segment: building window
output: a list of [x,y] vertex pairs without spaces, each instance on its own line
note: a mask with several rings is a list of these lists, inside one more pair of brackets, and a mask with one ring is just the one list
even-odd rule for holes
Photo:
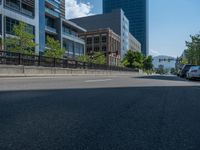
[[5,0],[5,4],[4,2],[5,7],[6,7],[10,9],[12,9],[21,13],[27,16],[34,17],[35,3],[35,1],[33,0],[27,0],[29,1],[25,0]]
[[107,51],[107,47],[106,46],[102,46],[102,51],[105,52]]
[[80,55],[83,55],[84,53],[84,45],[82,44],[78,44],[80,45],[79,49],[80,47]]
[[84,54],[84,46],[83,45],[79,43],[75,43],[75,55],[77,56],[78,55],[79,56]]
[[[6,34],[9,34],[14,35],[15,34],[13,28],[14,30],[14,26],[19,24],[19,21],[8,17],[6,17]],[[34,26],[28,24],[26,30],[26,32],[33,34],[35,34],[35,30]]]
[[26,2],[28,1],[22,0],[21,8],[21,12],[26,15],[33,17],[34,17],[34,11],[35,7],[34,9],[35,5],[34,7],[35,3],[34,5],[35,1],[34,0],[30,1]]
[[20,1],[18,0],[5,0],[5,5],[16,10],[20,10]]
[[6,34],[9,34],[14,35],[14,30],[13,32],[14,26],[19,24],[19,21],[6,17]]
[[63,42],[63,46],[67,51],[69,55],[70,53],[72,57],[74,53],[74,42],[70,40],[66,40],[64,41]]
[[94,43],[99,43],[99,37],[94,37]]
[[45,16],[45,18],[46,26],[54,28],[54,23],[55,21],[51,18],[47,16]]
[[86,52],[88,54],[92,53],[92,47],[87,47]]
[[106,36],[102,36],[102,43],[106,43],[107,41],[107,37]]
[[69,28],[65,26],[63,26],[63,33],[69,35],[67,34],[71,34],[71,32]]
[[92,44],[92,38],[90,37],[88,38],[87,39],[87,44]]
[[98,47],[94,47],[94,51],[97,52],[99,52],[100,48]]
[[78,37],[78,33],[75,31],[71,30],[71,35],[77,37]]

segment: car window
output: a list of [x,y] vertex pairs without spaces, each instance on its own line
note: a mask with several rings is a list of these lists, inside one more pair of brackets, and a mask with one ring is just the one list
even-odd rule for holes
[[190,66],[184,66],[186,67],[183,69],[188,70],[192,67]]
[[190,70],[194,70],[198,68],[196,67],[194,67],[194,66],[190,68]]
[[195,70],[200,70],[200,66],[194,66],[190,68],[190,71]]
[[190,72],[194,69],[192,68],[190,68],[189,71]]

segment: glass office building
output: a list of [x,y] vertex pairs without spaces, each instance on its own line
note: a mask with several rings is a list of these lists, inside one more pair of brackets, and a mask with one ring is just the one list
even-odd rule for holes
[[148,0],[103,0],[103,13],[107,13],[112,12],[113,9],[117,9],[121,8],[125,12],[125,16],[129,19],[130,29],[129,27],[130,32],[142,45],[142,53],[146,55],[148,55],[149,51],[148,40]]

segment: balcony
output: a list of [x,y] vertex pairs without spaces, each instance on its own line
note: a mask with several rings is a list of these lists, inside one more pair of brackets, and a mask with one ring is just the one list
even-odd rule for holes
[[66,32],[63,32],[63,34],[64,36],[71,37],[71,38],[76,40],[82,43],[84,43],[86,42],[82,39],[76,36]]
[[17,11],[20,11],[20,5],[18,3],[14,3],[9,1],[7,1],[4,3],[5,7],[13,9]]
[[46,2],[52,6],[55,6],[53,7],[59,8],[59,5],[61,4],[59,4],[53,0],[45,0]]
[[51,34],[57,34],[57,30],[54,28],[46,25],[45,27],[45,31],[46,31]]
[[23,8],[20,8],[20,4],[18,4],[11,2],[6,2],[5,4],[4,2],[4,7],[8,8],[9,9],[13,10],[19,13],[32,18],[34,17],[34,12],[31,11]]
[[48,8],[45,8],[45,12],[52,16],[53,17],[59,18],[60,16],[61,15],[57,12]]
[[35,16],[34,15],[34,13],[26,9],[23,9],[22,7],[21,11],[22,13],[31,17]]

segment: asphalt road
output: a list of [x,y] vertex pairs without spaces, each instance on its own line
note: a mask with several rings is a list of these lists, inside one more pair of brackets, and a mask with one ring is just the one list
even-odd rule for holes
[[116,76],[108,77],[75,77],[43,78],[0,78],[0,150],[200,150],[200,82],[189,82],[173,76],[152,76],[136,77],[126,76],[120,77]]

